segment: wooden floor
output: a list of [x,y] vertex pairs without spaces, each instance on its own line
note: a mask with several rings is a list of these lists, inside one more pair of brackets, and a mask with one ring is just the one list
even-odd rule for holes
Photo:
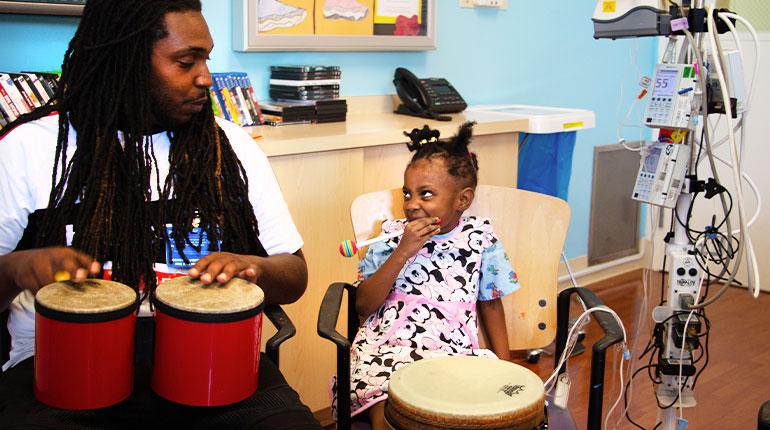
[[[695,395],[698,406],[684,410],[684,418],[689,421],[688,430],[744,430],[757,428],[757,413],[762,403],[770,399],[770,295],[762,293],[758,299],[753,299],[745,289],[730,288],[722,298],[707,308],[707,316],[711,322],[711,332],[709,345],[710,359],[696,386]],[[638,271],[601,284],[590,286],[605,303],[619,314],[628,332],[630,349],[637,331],[639,308],[642,302],[642,272]],[[569,406],[580,430],[586,427],[590,365],[590,347],[601,335],[601,331],[595,323],[588,326],[585,344],[589,350],[570,359],[568,369],[571,379]],[[653,429],[658,422],[656,401],[652,389],[653,385],[645,372],[640,372],[633,382],[633,394],[629,413],[632,419],[646,429]],[[607,356],[603,417],[620,393],[617,369],[617,355],[613,349]],[[524,354],[515,354],[514,361],[529,368],[546,380],[553,368],[553,357],[544,355],[537,364],[526,363]],[[616,428],[614,424],[623,411],[622,401],[611,418],[609,428],[630,429],[637,428],[624,418]],[[650,314],[642,316],[645,329],[639,336],[639,348],[645,348],[651,332]],[[653,306],[658,303],[660,296],[660,274],[656,274],[651,285]],[[712,289],[712,296],[720,286],[716,284]],[[579,311],[576,307],[572,314],[576,317]],[[628,380],[628,371],[623,377]],[[637,363],[637,367],[647,363]]]
[[[684,418],[689,421],[688,430],[713,429],[736,430],[757,429],[757,412],[763,402],[770,400],[770,295],[762,293],[758,299],[753,299],[745,289],[730,288],[721,299],[707,308],[706,315],[712,323],[709,346],[710,360],[698,381],[694,392],[698,406],[684,410]],[[591,287],[604,302],[619,314],[628,332],[630,348],[638,325],[637,319],[642,296],[641,272],[635,272],[635,279]],[[587,400],[590,369],[590,351],[571,359],[568,367],[572,382],[569,405],[579,428],[586,428]],[[645,429],[653,429],[658,422],[658,411],[650,380],[644,370],[633,380],[633,395],[628,415]],[[605,383],[603,417],[619,394],[615,352],[608,354]],[[534,366],[519,359],[517,363],[527,366],[545,379],[553,369],[553,357],[544,357]],[[639,349],[645,347],[652,331],[649,314],[644,316],[646,328],[640,335]],[[601,330],[593,323],[587,330],[586,346],[588,347],[601,336]],[[653,306],[660,300],[660,273],[652,277]],[[624,418],[616,428],[633,429],[637,428]],[[610,419],[611,424],[615,423],[623,408],[623,401]],[[714,285],[712,289],[712,296],[720,286]],[[571,314],[577,316],[579,309]],[[638,363],[637,367],[647,363]]]

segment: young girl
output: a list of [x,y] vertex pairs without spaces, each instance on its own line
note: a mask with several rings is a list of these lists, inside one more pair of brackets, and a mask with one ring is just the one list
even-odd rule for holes
[[[363,280],[357,290],[356,306],[358,314],[368,317],[354,340],[351,352],[351,409],[354,416],[367,410],[374,430],[384,427],[384,407],[390,375],[400,367],[420,359],[448,355],[476,355],[509,360],[509,354],[504,314],[500,297],[519,289],[517,277],[488,219],[462,215],[473,201],[477,179],[478,166],[475,154],[468,151],[473,123],[464,123],[456,136],[446,141],[438,140],[438,132],[425,127],[409,134],[413,144],[406,144],[414,154],[405,171],[403,191],[405,219],[385,221],[382,226],[383,234],[403,230],[403,236],[371,245],[358,267]],[[477,310],[484,324],[492,351],[478,348]]]

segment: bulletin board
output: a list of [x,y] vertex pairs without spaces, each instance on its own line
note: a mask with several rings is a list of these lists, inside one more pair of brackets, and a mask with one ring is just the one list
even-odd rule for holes
[[81,16],[86,0],[53,0],[49,1],[39,0],[0,0],[0,13],[23,14],[61,15],[66,16]]
[[239,51],[410,51],[435,49],[435,19],[438,0],[232,0],[233,49]]

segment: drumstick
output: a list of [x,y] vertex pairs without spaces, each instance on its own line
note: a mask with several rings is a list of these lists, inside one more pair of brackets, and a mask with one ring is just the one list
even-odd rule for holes
[[403,235],[404,230],[399,231],[390,233],[379,236],[356,243],[355,241],[347,240],[342,241],[339,246],[339,251],[342,256],[347,257],[351,257],[357,253],[359,249],[377,242],[383,241]]

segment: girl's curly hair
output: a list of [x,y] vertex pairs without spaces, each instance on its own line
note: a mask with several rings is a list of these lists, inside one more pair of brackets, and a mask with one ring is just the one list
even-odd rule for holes
[[403,133],[411,139],[407,144],[408,149],[414,153],[407,167],[411,167],[417,160],[439,158],[443,159],[447,167],[447,172],[452,176],[463,180],[466,185],[475,189],[478,180],[477,173],[479,169],[477,155],[468,149],[472,136],[472,129],[476,122],[467,122],[461,125],[456,135],[447,140],[440,140],[440,131],[431,129],[426,125],[421,129],[414,128],[410,133]]

